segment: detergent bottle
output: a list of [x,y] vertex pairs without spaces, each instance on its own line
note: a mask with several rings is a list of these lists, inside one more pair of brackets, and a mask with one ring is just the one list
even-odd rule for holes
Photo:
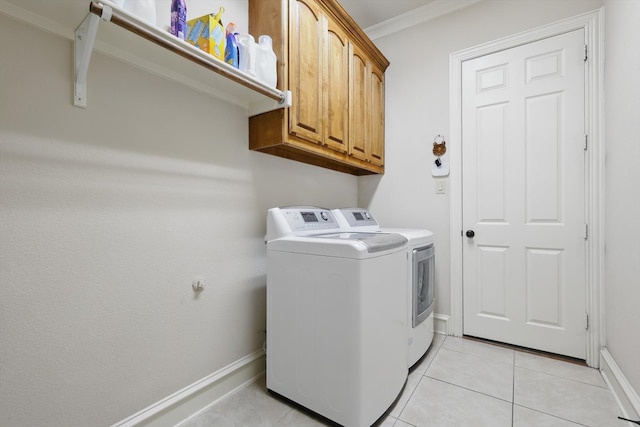
[[235,23],[229,23],[226,28],[226,37],[225,58],[225,62],[234,67],[239,69],[239,57],[238,46],[235,34],[235,30],[236,26]]
[[245,33],[241,33],[237,35],[237,42],[239,50],[239,69],[244,72],[252,76],[256,76],[256,51],[257,45],[253,36]]
[[187,8],[185,0],[172,0],[170,9],[171,13],[171,26],[170,30],[173,35],[181,39],[181,40],[185,40],[187,32],[187,26],[186,22],[187,14]]
[[277,84],[277,59],[272,47],[272,40],[270,36],[266,35],[260,35],[258,45],[256,52],[256,76],[258,80],[273,88],[275,88]]

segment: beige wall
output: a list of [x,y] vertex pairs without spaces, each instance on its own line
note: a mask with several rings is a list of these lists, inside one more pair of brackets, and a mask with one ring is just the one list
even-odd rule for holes
[[[265,211],[275,205],[316,204],[334,207],[357,203],[356,177],[248,151],[248,122],[244,111],[97,53],[93,55],[88,78],[89,107],[85,110],[71,106],[72,42],[0,16],[0,426],[107,426],[122,419],[263,347],[265,323]],[[190,284],[197,274],[206,277],[206,290],[196,299]]]
[[640,393],[640,289],[640,228],[636,227],[640,215],[640,175],[637,168],[640,157],[640,54],[640,3],[636,0],[605,0],[605,56],[606,169],[605,246],[605,312],[606,346],[618,365],[635,390]]
[[[89,74],[89,109],[71,107],[71,43],[0,16],[0,362],[0,425],[94,426],[114,423],[261,347],[263,337],[256,331],[264,329],[265,264],[263,239],[265,209],[276,205],[369,206],[385,226],[430,228],[436,232],[438,253],[437,313],[449,314],[449,195],[436,195],[431,170],[433,136],[449,133],[449,53],[601,7],[600,0],[486,0],[466,9],[376,41],[392,64],[387,74],[387,173],[382,177],[354,177],[247,151],[247,120],[241,110],[96,53]],[[639,159],[638,85],[639,7],[637,0],[606,0],[606,124],[607,128],[606,315],[607,346],[636,390],[640,390],[638,284],[640,269],[635,222],[640,210],[635,160]],[[196,274],[207,277],[207,288],[197,300],[190,288]]]

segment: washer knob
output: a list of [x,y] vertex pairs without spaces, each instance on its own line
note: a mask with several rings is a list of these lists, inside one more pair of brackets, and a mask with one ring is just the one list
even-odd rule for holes
[[329,220],[328,219],[328,215],[325,211],[321,211],[320,214],[321,218],[325,221]]

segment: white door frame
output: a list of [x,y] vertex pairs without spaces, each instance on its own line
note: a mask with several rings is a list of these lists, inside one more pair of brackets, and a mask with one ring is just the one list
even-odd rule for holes
[[462,152],[461,148],[462,136],[462,63],[468,60],[578,29],[584,29],[588,55],[585,80],[585,123],[588,142],[585,181],[586,202],[585,215],[588,226],[588,235],[586,253],[586,292],[585,311],[589,313],[586,343],[586,361],[589,366],[599,367],[600,344],[604,342],[604,186],[604,167],[603,60],[604,8],[518,34],[450,54],[450,171],[450,234],[451,314],[447,327],[447,334],[461,337],[463,333],[462,256]]

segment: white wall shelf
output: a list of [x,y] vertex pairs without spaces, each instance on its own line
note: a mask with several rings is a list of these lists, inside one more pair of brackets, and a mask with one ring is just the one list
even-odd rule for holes
[[75,40],[75,63],[73,79],[74,94],[73,99],[74,105],[85,107],[89,96],[86,91],[87,75],[91,54],[94,49],[132,64],[147,71],[179,82],[192,88],[246,109],[247,115],[251,116],[276,109],[291,106],[291,94],[265,85],[251,76],[221,61],[193,46],[173,36],[163,29],[146,23],[108,0],[86,2],[74,0],[60,0],[53,2],[46,0],[0,0],[0,13],[7,15],[45,30]]

